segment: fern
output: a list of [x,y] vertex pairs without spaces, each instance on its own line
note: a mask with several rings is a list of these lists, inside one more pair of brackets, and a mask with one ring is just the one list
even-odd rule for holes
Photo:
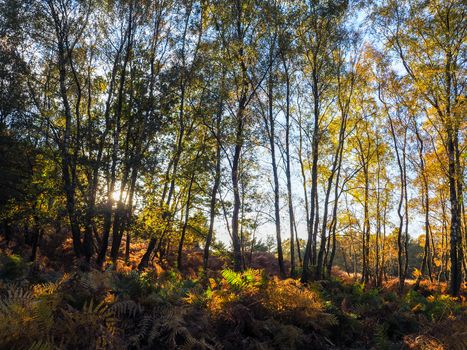
[[137,303],[132,300],[126,300],[122,301],[119,301],[115,303],[110,307],[109,311],[110,311],[118,317],[128,316],[134,318],[139,314],[143,313],[143,308]]
[[366,303],[359,303],[354,306],[354,309],[355,313],[361,316],[366,314],[372,311],[373,309],[373,308],[370,304]]
[[240,274],[230,269],[226,269],[221,272],[222,276],[227,282],[230,286],[236,286],[241,285],[243,281],[242,282],[241,276]]
[[[186,306],[174,306],[170,307],[160,307],[154,309],[152,316],[143,318],[139,325],[140,329],[139,335],[131,340],[141,343],[143,339],[147,339],[147,343],[151,346],[156,347],[158,346],[166,348],[199,349],[215,349],[219,348],[218,344],[215,340],[204,337],[199,337],[192,334],[185,319],[191,308]],[[186,318],[192,321],[192,316]]]
[[222,276],[229,286],[238,291],[244,290],[250,287],[259,287],[264,284],[265,280],[260,270],[249,269],[243,272],[236,272],[230,269],[226,269],[221,272]]
[[37,341],[32,343],[27,349],[30,350],[53,350],[57,349],[57,347],[51,343],[47,341],[44,341],[40,340],[42,341]]
[[32,287],[32,291],[34,295],[39,296],[46,296],[51,295],[57,292],[61,284],[60,280],[59,282],[53,283],[54,282],[49,282],[41,284],[37,284]]
[[154,324],[149,336],[149,341],[153,342],[155,338],[162,336],[166,338],[168,343],[172,346],[176,346],[176,336],[180,334],[186,337],[188,332],[185,327],[183,317],[186,309],[178,307],[180,308],[167,308],[165,312],[161,316],[158,321]]
[[[77,310],[70,306],[65,309],[61,309],[64,320],[63,325],[66,330],[64,340],[68,347],[79,348],[84,346],[98,348],[106,348],[110,347],[118,330],[116,326],[118,320],[113,311],[109,306],[103,302],[96,304],[93,299],[85,303],[82,310]],[[76,334],[77,330],[81,330],[81,334]]]
[[219,349],[222,347],[217,342],[213,344],[209,344],[204,337],[200,339],[197,339],[191,336],[189,336],[186,340],[181,349],[191,350],[193,349],[214,350]]
[[376,344],[378,349],[384,350],[389,349],[390,345],[390,343],[387,336],[387,328],[388,328],[386,324],[377,324],[375,327],[374,335],[374,339],[375,343]]
[[141,320],[138,324],[137,326],[137,330],[136,334],[132,335],[129,340],[131,345],[138,346],[149,332],[152,326],[155,321],[155,319],[153,315],[144,315]]
[[324,329],[338,324],[338,320],[334,315],[324,312],[324,304],[320,298],[318,293],[304,286],[298,281],[292,279],[282,280],[275,278],[270,281],[267,288],[264,289],[263,304],[271,313],[277,317],[293,322],[300,325],[310,325],[316,329]]
[[283,325],[277,322],[273,335],[273,342],[274,348],[283,349],[296,349],[302,340],[303,335],[303,331],[299,328],[295,326],[291,325]]
[[93,308],[93,299],[91,299],[90,304],[84,306],[83,310],[85,317],[92,317],[101,322],[105,324],[110,332],[114,334],[115,328],[115,324],[117,320],[114,313],[113,309],[103,302],[100,303]]
[[33,298],[33,293],[29,290],[19,287],[13,284],[7,288],[7,296],[0,301],[0,305],[3,304],[5,308],[9,308],[16,304],[20,305],[25,306],[31,302]]
[[[41,294],[35,295],[34,289],[21,288],[16,285],[10,285],[6,287],[6,293],[0,300],[0,331],[0,347],[8,347],[12,346],[20,348],[26,348],[34,342],[41,342],[46,339],[51,327],[53,323],[53,314],[58,303],[55,299],[46,294]],[[55,289],[55,285],[49,284],[37,288],[45,290],[52,293]]]
[[336,315],[327,313],[323,313],[322,315],[321,313],[321,321],[325,326],[334,327],[339,325],[339,321]]

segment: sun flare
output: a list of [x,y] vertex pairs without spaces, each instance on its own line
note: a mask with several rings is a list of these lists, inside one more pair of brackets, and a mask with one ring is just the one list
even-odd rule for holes
[[125,191],[115,190],[112,194],[112,199],[116,202],[121,200],[124,201],[126,200],[127,192]]

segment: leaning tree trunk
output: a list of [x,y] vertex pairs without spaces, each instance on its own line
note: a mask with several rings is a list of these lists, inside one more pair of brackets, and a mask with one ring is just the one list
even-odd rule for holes
[[397,240],[398,250],[398,263],[399,285],[399,293],[402,293],[404,286],[405,281],[403,257],[402,256],[403,249],[402,240],[402,232],[404,220],[404,216],[402,212],[402,208],[404,200],[404,188],[405,184],[404,171],[401,158],[399,152],[399,148],[397,142],[396,135],[392,119],[390,116],[388,110],[388,116],[390,124],[390,128],[397,160],[398,165],[400,174],[400,187],[401,185],[400,196],[397,211],[399,219],[399,223]]
[[195,177],[195,170],[193,169],[191,177],[187,194],[187,198],[185,210],[185,217],[178,248],[177,259],[177,267],[180,271],[182,267],[182,262],[183,248],[188,224],[191,201],[191,198],[192,188]]

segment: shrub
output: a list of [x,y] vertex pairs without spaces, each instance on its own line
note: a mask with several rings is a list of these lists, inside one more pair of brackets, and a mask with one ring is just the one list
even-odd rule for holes
[[9,255],[5,255],[1,254],[0,257],[0,279],[12,281],[18,279],[25,278],[29,270],[31,263],[25,262],[21,256],[13,254]]
[[298,280],[292,279],[281,280],[276,277],[269,281],[268,287],[264,289],[263,305],[276,317],[297,324],[305,326],[309,325],[316,329],[323,329],[337,324],[337,318],[333,315],[324,312],[324,305],[317,292],[312,290],[308,287],[301,284]]
[[115,274],[112,283],[112,288],[117,295],[121,297],[129,298],[137,300],[150,293],[155,290],[155,286],[151,274],[146,272],[131,271],[129,272]]

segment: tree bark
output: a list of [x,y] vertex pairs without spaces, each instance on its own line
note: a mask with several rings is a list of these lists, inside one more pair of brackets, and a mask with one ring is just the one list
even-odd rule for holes
[[[212,188],[210,204],[210,220],[208,234],[206,240],[204,249],[203,262],[203,267],[206,272],[208,265],[209,255],[209,251],[211,244],[213,236],[215,216],[216,214],[216,208],[218,189],[220,184],[221,174],[221,149],[220,140],[216,140],[216,161],[214,179],[213,188]],[[216,123],[216,131],[218,135],[221,131],[221,121],[223,109],[221,105],[217,118]]]
[[310,224],[309,235],[303,261],[302,275],[301,280],[304,283],[308,282],[310,277],[309,274],[309,261],[312,254],[312,241],[314,246],[316,244],[316,230],[314,229],[315,213],[315,205],[317,201],[317,195],[318,163],[319,127],[319,118],[320,114],[319,107],[318,78],[318,74],[316,65],[313,66],[313,84],[314,106],[314,125],[312,143],[313,141],[312,160],[312,179],[311,177],[312,184],[310,196]]
[[[114,202],[113,197],[115,189],[116,179],[116,170],[118,159],[118,155],[121,127],[121,123],[120,121],[122,113],[127,66],[130,58],[132,47],[133,15],[133,1],[131,1],[129,6],[128,25],[126,32],[126,42],[127,44],[120,77],[117,98],[117,103],[115,115],[115,120],[111,158],[110,181],[107,194],[107,201],[104,215],[103,238],[97,261],[100,266],[105,260],[112,223],[113,207]],[[122,187],[119,191],[123,191]]]
[[[285,165],[287,184],[287,193],[288,203],[289,219],[290,241],[290,274],[293,278],[296,272],[295,259],[295,248],[294,231],[295,221],[293,205],[292,190],[291,172],[290,149],[290,127],[291,129],[290,120],[290,78],[287,64],[285,54],[282,49],[281,51],[282,61],[285,74],[286,82],[286,95],[285,100],[286,104],[285,109],[286,126],[285,141],[285,156],[286,167]],[[298,248],[298,254],[300,257],[300,252]]]
[[[279,271],[281,276],[285,277],[285,271],[283,259],[281,232],[280,207],[280,195],[279,180],[275,153],[276,148],[275,139],[275,122],[273,112],[273,86],[272,69],[270,70],[268,84],[268,115],[267,120],[265,117],[265,124],[269,141],[271,156],[271,164],[273,173],[274,193],[274,203],[275,225],[278,259]],[[271,44],[269,61],[272,66],[273,45]]]

